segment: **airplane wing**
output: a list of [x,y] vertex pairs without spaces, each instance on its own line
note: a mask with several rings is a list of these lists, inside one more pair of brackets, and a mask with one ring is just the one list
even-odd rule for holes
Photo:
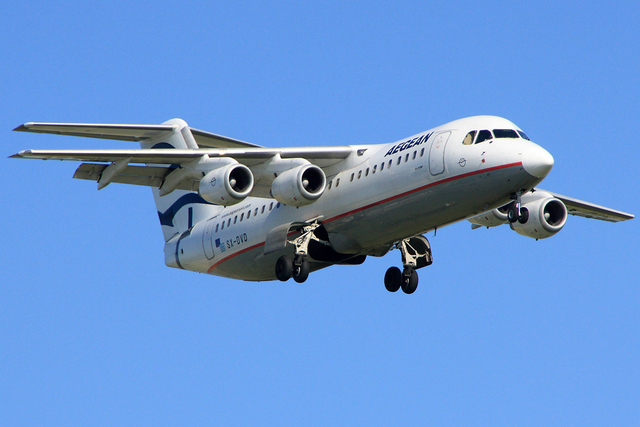
[[334,164],[344,159],[353,152],[353,148],[349,146],[339,146],[335,147],[301,147],[267,148],[227,149],[174,149],[170,150],[164,149],[114,149],[92,150],[23,150],[9,158],[23,158],[49,160],[87,161],[104,162],[113,162],[123,159],[131,158],[130,163],[175,164],[187,163],[207,155],[211,158],[222,157],[234,158],[239,162],[250,166],[260,163],[279,154],[281,158],[303,158],[321,167],[326,167]]
[[[75,172],[73,178],[89,180],[96,182],[100,180],[106,168],[110,165],[120,161],[126,164],[109,182],[156,187],[162,186],[168,175],[180,165],[194,161],[206,155],[210,158],[223,157],[230,157],[249,167],[258,165],[277,155],[282,159],[303,158],[322,168],[331,166],[347,158],[353,151],[352,146],[337,147],[290,148],[218,149],[177,149],[85,150],[25,150],[9,157],[20,158],[50,160],[63,160],[89,162],[105,162],[103,163],[82,163]],[[174,189],[197,191],[200,179],[192,176],[181,181]],[[269,188],[262,185],[255,185],[252,195],[256,197],[269,197]],[[142,164],[137,166],[131,163]]]
[[[138,142],[152,138],[162,133],[172,131],[175,126],[166,124],[156,125],[114,124],[57,123],[41,123],[29,122],[14,129],[14,131],[53,134],[128,141]],[[236,139],[227,137],[196,129],[190,128],[192,134],[198,145],[202,147],[231,148],[240,148],[244,147],[259,148],[260,146]]]
[[628,220],[634,218],[634,215],[627,213],[615,210],[573,198],[565,196],[545,190],[541,190],[549,193],[553,196],[561,200],[565,205],[567,209],[567,213],[573,215],[587,218],[591,218],[611,222],[616,222]]
[[[25,150],[9,157],[18,158],[91,162],[81,164],[74,174],[74,178],[99,181],[107,167],[118,164],[116,174],[107,174],[111,177],[107,182],[114,182],[157,187],[161,186],[168,175],[176,168],[207,156],[211,159],[224,157],[231,158],[251,168],[278,156],[282,160],[300,158],[305,159],[321,168],[327,168],[336,164],[345,159],[354,152],[354,148],[349,146],[327,147],[302,147],[268,148],[192,128],[188,128],[199,147],[206,148],[165,149],[161,148],[141,149],[56,150]],[[151,125],[61,123],[38,123],[30,122],[16,128],[15,131],[56,134],[138,142],[155,138],[174,131],[175,127],[171,124]],[[199,178],[186,178],[175,188],[193,191],[197,189]],[[261,197],[269,193],[263,185],[256,185],[253,195]]]
[[[633,219],[634,215],[584,201],[580,200],[537,188],[530,193],[523,195],[523,199],[533,194],[542,194],[543,198],[552,197],[561,201],[566,208],[567,214],[611,222],[618,222]],[[495,210],[479,214],[467,219],[472,225],[472,229],[484,227],[493,227],[508,223],[507,214],[507,210],[510,204]]]

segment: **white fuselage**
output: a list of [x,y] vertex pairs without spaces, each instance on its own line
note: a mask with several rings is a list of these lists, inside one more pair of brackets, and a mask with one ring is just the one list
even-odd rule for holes
[[[496,117],[481,116],[455,121],[391,144],[353,146],[353,155],[346,160],[350,167],[327,177],[327,188],[318,201],[303,207],[285,206],[272,199],[250,197],[235,205],[221,208],[210,219],[196,223],[190,231],[167,242],[165,249],[166,262],[169,266],[243,280],[275,280],[274,264],[282,254],[294,254],[291,247],[265,255],[264,250],[267,233],[281,224],[308,221],[318,217],[327,231],[332,249],[341,254],[382,256],[399,240],[437,228],[507,204],[514,192],[531,189],[540,182],[550,167],[543,173],[537,173],[537,158],[551,158],[546,151],[531,141],[521,138],[498,138],[472,145],[463,145],[463,140],[470,130],[489,129],[520,129],[508,120]],[[312,271],[332,264],[325,262],[314,262],[310,258]]]

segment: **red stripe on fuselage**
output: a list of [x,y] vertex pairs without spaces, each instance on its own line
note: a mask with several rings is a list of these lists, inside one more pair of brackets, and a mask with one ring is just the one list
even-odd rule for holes
[[[475,175],[512,167],[522,166],[522,162],[517,162],[475,171],[447,178],[414,189],[368,205],[352,210],[323,221],[324,224],[364,210],[372,207],[377,206],[420,191],[442,184]],[[208,269],[208,274],[216,267],[223,262],[241,254],[264,245],[266,242],[261,242],[237,252],[217,262]],[[294,232],[288,234],[290,235],[296,233]]]
[[422,186],[404,193],[399,194],[383,200],[347,212],[322,222],[327,223],[344,217],[364,210],[376,206],[383,204],[414,193],[420,191],[442,184],[474,175],[517,166],[521,166],[523,162],[519,162],[485,169],[451,177]]

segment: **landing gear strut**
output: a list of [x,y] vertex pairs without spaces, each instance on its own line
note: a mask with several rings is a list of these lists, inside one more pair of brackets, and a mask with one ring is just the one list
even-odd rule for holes
[[415,270],[431,264],[433,260],[430,244],[424,236],[419,235],[401,241],[394,246],[401,251],[403,267],[402,271],[397,267],[391,267],[387,270],[384,280],[385,288],[390,292],[395,292],[401,288],[407,294],[412,294],[417,289],[418,283],[418,275]]
[[288,281],[292,276],[295,282],[302,283],[306,281],[310,272],[310,265],[307,259],[309,243],[314,240],[326,245],[330,244],[314,235],[314,231],[322,225],[316,221],[302,227],[302,234],[292,241],[287,242],[295,246],[295,255],[293,260],[285,254],[277,260],[275,270],[277,278],[282,281]]
[[512,223],[519,222],[520,224],[524,224],[528,221],[529,217],[529,212],[526,207],[522,207],[521,198],[523,191],[519,191],[512,196],[515,200],[510,205],[507,211],[507,217],[509,222]]

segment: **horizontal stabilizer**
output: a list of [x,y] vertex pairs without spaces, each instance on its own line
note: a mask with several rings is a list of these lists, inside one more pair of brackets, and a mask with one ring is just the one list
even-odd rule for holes
[[85,137],[119,140],[139,142],[139,141],[152,138],[163,132],[170,132],[174,129],[172,125],[142,125],[120,124],[58,123],[39,123],[29,122],[14,129],[13,131],[40,133]]
[[[106,139],[138,142],[154,138],[163,133],[174,131],[174,126],[170,124],[150,125],[126,124],[101,124],[79,123],[41,123],[29,122],[14,129],[14,131],[52,134]],[[192,128],[189,128],[199,147],[228,148],[260,148],[260,146],[239,140]]]

